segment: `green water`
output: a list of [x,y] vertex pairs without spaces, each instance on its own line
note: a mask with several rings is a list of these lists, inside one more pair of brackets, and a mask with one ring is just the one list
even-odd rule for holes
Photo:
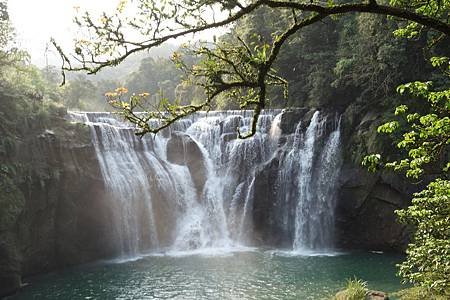
[[210,256],[200,255],[178,256],[148,256],[134,261],[98,263],[28,279],[30,285],[11,299],[325,299],[340,289],[345,283],[345,279],[356,276],[368,282],[369,287],[389,292],[396,291],[401,288],[399,280],[395,275],[396,265],[403,257],[382,254],[357,253],[333,256],[294,256],[268,251],[250,251]]

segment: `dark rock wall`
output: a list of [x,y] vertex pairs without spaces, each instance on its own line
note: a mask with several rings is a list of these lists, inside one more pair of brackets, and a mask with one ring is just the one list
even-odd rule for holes
[[[287,233],[281,227],[281,219],[277,212],[279,207],[286,205],[283,203],[279,203],[279,200],[277,196],[277,178],[279,175],[279,159],[277,155],[268,162],[257,169],[255,173],[255,181],[253,209],[253,219],[255,239],[256,243],[260,245],[283,247],[288,247],[293,235],[292,231]],[[292,207],[291,212],[295,213],[295,207]]]
[[395,146],[390,138],[377,132],[377,127],[392,117],[383,112],[369,106],[361,107],[359,102],[353,101],[342,114],[343,147],[344,161],[340,178],[339,199],[337,205],[336,236],[337,246],[346,249],[359,249],[393,251],[404,251],[408,242],[410,229],[399,223],[395,211],[407,207],[410,203],[413,193],[420,190],[421,186],[413,183],[400,174],[389,171],[381,171],[374,174],[370,173],[360,165],[365,155],[372,153],[380,153],[384,157],[390,159],[396,159]]
[[405,190],[396,185],[395,181],[399,181],[398,176],[379,174],[373,175],[362,169],[347,165],[343,167],[341,175],[339,194],[339,199],[337,207],[336,234],[337,247],[345,249],[360,249],[390,251],[403,251],[408,241],[409,232],[407,228],[397,222],[395,210],[405,208],[409,203],[412,191]]
[[57,125],[57,132],[42,129],[25,136],[18,145],[13,159],[24,164],[27,174],[21,174],[24,178],[18,188],[23,199],[23,204],[15,222],[8,230],[0,231],[0,296],[14,291],[20,284],[21,277],[53,270],[71,265],[79,264],[115,255],[114,248],[108,235],[112,216],[94,149],[90,141],[89,129],[80,125],[73,125],[61,120]]
[[202,193],[207,177],[207,171],[202,151],[195,141],[188,135],[182,132],[174,131],[167,143],[167,157],[168,161],[175,164],[187,166],[198,194]]

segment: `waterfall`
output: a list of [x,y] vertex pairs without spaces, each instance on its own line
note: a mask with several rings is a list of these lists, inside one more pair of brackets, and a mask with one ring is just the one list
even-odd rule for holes
[[[158,237],[155,224],[150,183],[147,179],[144,164],[148,159],[145,155],[150,155],[148,150],[150,146],[148,139],[139,140],[135,135],[133,129],[110,116],[102,114],[87,113],[81,117],[91,130],[91,135],[102,174],[113,208],[115,224],[113,230],[121,254],[136,255],[142,247],[146,247],[142,243],[149,242],[153,247],[158,247]],[[141,147],[145,151],[136,151]],[[73,117],[78,116],[73,113]],[[144,228],[143,223],[147,225]]]
[[253,178],[250,184],[244,203],[244,207],[239,225],[239,241],[244,241],[248,238],[244,235],[246,235],[248,231],[251,231],[251,225],[249,221],[250,217],[250,209],[252,204],[254,189],[255,178]]
[[313,219],[317,228],[319,224],[321,229],[314,232],[310,232],[310,236],[314,236],[315,232],[316,236],[314,241],[309,242],[310,245],[323,249],[330,249],[333,247],[334,237],[333,231],[335,219],[335,207],[337,184],[342,162],[340,143],[340,122],[339,120],[337,128],[334,132],[331,133],[323,149],[320,159],[319,174],[314,188],[317,192],[316,203],[310,211],[312,220]]
[[281,121],[283,115],[282,113],[278,113],[280,114],[276,115],[271,125],[269,133],[270,137],[277,142],[282,133],[282,131],[280,127]]
[[[302,124],[298,124],[295,134],[292,148],[283,161],[280,170],[279,182],[282,186],[280,195],[285,205],[284,210],[289,208],[289,201],[294,199],[295,212],[291,219],[293,219],[293,250],[297,252],[320,251],[333,249],[333,234],[337,179],[339,175],[341,158],[340,151],[340,124],[331,132],[327,139],[323,142],[325,131],[326,118],[320,119],[320,112],[315,112],[305,133],[301,132]],[[283,226],[288,231],[289,211],[283,211]],[[289,178],[295,178],[291,182]]]
[[313,210],[314,196],[311,184],[313,177],[313,165],[319,125],[319,112],[316,112],[311,120],[311,122],[306,132],[302,147],[296,152],[298,154],[293,157],[299,162],[298,168],[299,172],[297,185],[298,193],[298,197],[295,215],[295,232],[293,245],[294,251],[304,247],[310,247],[315,234],[313,226],[321,224],[317,224],[310,214]]
[[[117,254],[133,256],[150,251],[185,251],[214,248],[230,248],[254,244],[253,233],[253,215],[258,202],[255,198],[257,178],[265,164],[275,159],[279,160],[278,174],[274,186],[279,205],[274,208],[279,216],[275,221],[283,231],[291,232],[293,251],[332,249],[333,243],[334,212],[336,184],[340,167],[340,126],[336,123],[330,131],[328,118],[318,112],[314,113],[306,129],[300,122],[294,134],[281,138],[283,134],[280,126],[283,114],[280,110],[265,110],[259,119],[255,136],[245,140],[238,139],[236,129],[240,128],[243,133],[250,128],[252,113],[247,111],[233,111],[199,112],[156,135],[139,138],[134,135],[134,127],[110,113],[83,113],[69,112],[71,121],[81,122],[90,127],[92,141],[113,212],[111,233],[117,245]],[[157,125],[158,120],[150,120]]]

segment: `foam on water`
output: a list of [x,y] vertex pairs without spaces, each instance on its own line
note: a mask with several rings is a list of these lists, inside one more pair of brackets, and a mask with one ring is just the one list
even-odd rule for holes
[[270,253],[272,255],[286,257],[332,257],[344,255],[345,255],[349,254],[345,252],[333,251],[320,251],[304,250],[306,251],[299,250],[301,251],[293,250],[271,250],[266,252]]
[[249,247],[238,245],[234,246],[226,247],[210,247],[200,248],[192,250],[183,251],[171,250],[164,253],[164,255],[169,256],[175,257],[196,256],[206,256],[204,257],[213,256],[232,256],[237,253],[248,252],[252,252],[259,251],[254,247]]

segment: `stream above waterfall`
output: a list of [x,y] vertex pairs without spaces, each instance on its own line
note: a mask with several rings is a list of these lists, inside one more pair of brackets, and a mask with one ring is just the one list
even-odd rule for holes
[[345,285],[345,280],[355,276],[368,282],[369,287],[389,292],[397,291],[402,287],[399,280],[395,275],[396,269],[395,264],[402,260],[400,256],[365,253],[356,253],[331,256],[293,256],[282,252],[254,250],[215,255],[194,255],[186,256],[155,254],[136,260],[115,263],[109,262],[88,265],[25,280],[31,284],[22,290],[12,299],[243,299],[328,299]]

